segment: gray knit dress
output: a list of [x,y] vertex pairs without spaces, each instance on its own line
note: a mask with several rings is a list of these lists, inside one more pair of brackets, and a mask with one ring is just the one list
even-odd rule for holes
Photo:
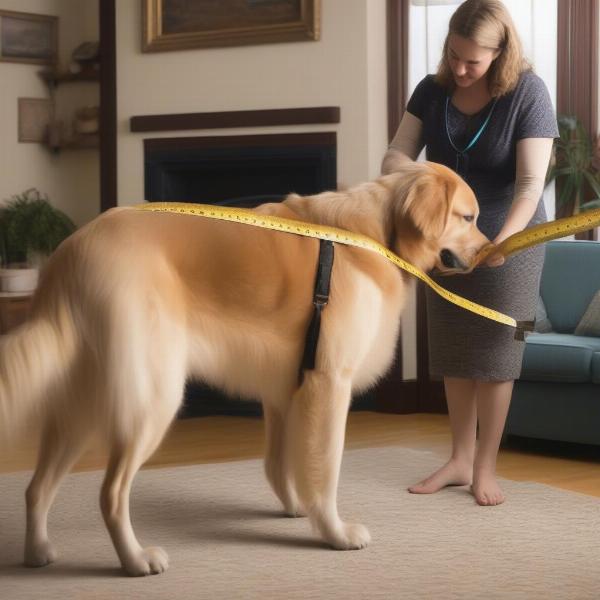
[[[558,136],[557,122],[545,83],[532,72],[524,72],[514,91],[491,102],[476,115],[466,116],[449,102],[447,92],[429,75],[418,84],[407,106],[407,110],[422,121],[427,160],[444,164],[458,172],[474,190],[480,206],[479,228],[492,240],[497,235],[503,225],[512,203],[516,173],[516,143],[523,138],[553,138]],[[525,342],[515,340],[513,328],[486,319],[451,304],[427,287],[427,307],[430,361],[430,374],[435,377],[449,376],[489,381],[504,381],[519,378]],[[440,285],[464,297],[507,314],[518,320],[534,320],[545,248],[537,246],[511,257],[500,267],[480,267],[470,274],[434,278]],[[473,146],[457,161],[457,151],[466,148],[492,111],[485,128]],[[541,198],[530,226],[547,220]]]

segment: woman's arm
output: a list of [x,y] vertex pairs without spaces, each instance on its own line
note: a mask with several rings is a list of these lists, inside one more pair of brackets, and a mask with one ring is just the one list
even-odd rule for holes
[[[553,138],[526,138],[518,141],[516,147],[516,176],[514,197],[509,213],[501,230],[493,241],[496,245],[513,234],[523,230],[529,223],[535,212],[544,188],[545,178],[552,150]],[[486,263],[490,266],[497,266],[505,261],[501,256],[492,255]]]
[[406,161],[415,161],[423,147],[422,134],[422,121],[418,118],[406,110],[397,131],[383,159],[381,170],[382,174],[389,174],[399,169]]

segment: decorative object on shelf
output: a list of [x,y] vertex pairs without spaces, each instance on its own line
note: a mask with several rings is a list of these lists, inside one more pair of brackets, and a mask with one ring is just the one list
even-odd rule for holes
[[99,106],[88,106],[77,109],[75,113],[74,124],[74,131],[78,134],[86,135],[98,133],[99,127]]
[[56,63],[58,39],[57,35],[58,17],[46,15],[0,10],[0,61],[15,62],[52,65]]
[[198,0],[191,2],[184,0],[143,0],[143,34],[142,51],[147,52],[177,50],[194,48],[320,40],[320,0],[222,0],[218,3],[211,0]]
[[18,141],[21,143],[25,142],[32,143],[43,143],[48,140],[49,126],[53,119],[53,106],[51,100],[47,98],[18,98]]
[[88,76],[91,78],[99,76],[100,63],[99,62],[99,42],[95,41],[88,41],[81,44],[74,49],[71,56],[71,60],[68,67],[68,71],[72,74],[78,74],[82,76]]
[[546,183],[555,180],[560,186],[556,202],[556,208],[557,218],[577,214],[583,210],[600,207],[600,138],[592,141],[584,126],[575,116],[559,115],[558,122],[560,137],[554,141],[554,156],[547,174]]
[[99,57],[99,41],[88,41],[82,43],[73,50],[72,55],[72,60],[82,63],[86,63],[91,62],[98,61]]
[[75,226],[69,217],[63,212],[51,205],[47,197],[33,188],[14,196],[0,207],[0,255],[2,262],[0,273],[0,292],[26,292],[35,289],[37,283],[39,266],[48,255],[55,250],[58,245],[75,230]]

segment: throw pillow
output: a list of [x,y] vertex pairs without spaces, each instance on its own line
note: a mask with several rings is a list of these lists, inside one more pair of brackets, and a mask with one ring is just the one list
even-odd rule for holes
[[536,311],[534,331],[540,333],[549,333],[553,331],[551,322],[548,317],[545,306],[543,300],[540,295],[538,298],[538,303]]
[[594,337],[600,337],[600,289],[593,297],[590,303],[575,330],[575,335]]

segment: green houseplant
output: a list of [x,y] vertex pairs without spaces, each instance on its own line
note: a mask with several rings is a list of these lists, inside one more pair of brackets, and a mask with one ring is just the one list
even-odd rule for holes
[[599,140],[592,141],[584,126],[575,116],[558,115],[558,124],[560,137],[555,140],[553,160],[548,171],[546,183],[556,179],[557,187],[556,211],[557,217],[570,216],[591,208],[600,208],[600,155]]
[[32,188],[12,197],[0,207],[0,256],[2,268],[0,270],[0,290],[6,292],[29,292],[37,286],[37,274],[40,263],[69,235],[75,230],[75,226],[67,215],[50,204],[47,196]]

